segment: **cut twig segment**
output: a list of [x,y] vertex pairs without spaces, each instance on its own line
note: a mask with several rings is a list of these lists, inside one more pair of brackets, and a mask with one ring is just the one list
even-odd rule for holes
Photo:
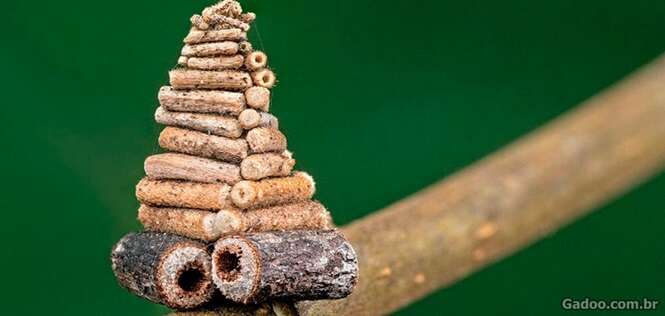
[[187,61],[187,65],[189,68],[205,70],[217,70],[232,69],[236,69],[240,68],[243,64],[243,55],[234,55],[232,56],[225,56],[203,57],[190,57]]
[[215,160],[182,154],[174,153],[164,153],[150,156],[144,161],[144,167],[147,177],[153,180],[184,180],[188,181],[209,183],[222,182],[230,184],[234,184],[240,180],[240,168],[236,165]]
[[146,230],[160,232],[170,233],[201,240],[208,241],[216,240],[220,235],[220,231],[215,227],[216,221],[217,213],[205,210],[182,208],[170,208],[154,207],[146,205],[141,205],[138,212],[138,219]]
[[292,176],[280,178],[271,178],[258,181],[241,181],[234,185],[230,195],[231,199],[236,206],[243,209],[258,208],[292,203],[309,199],[312,197],[315,191],[315,184],[311,176],[304,172],[297,172]]
[[223,42],[217,42],[196,44],[192,45],[188,44],[182,48],[181,55],[189,57],[204,57],[220,55],[233,55],[237,54],[239,48],[238,43],[231,41],[225,41]]
[[138,217],[145,229],[153,231],[172,233],[192,238],[208,241],[214,241],[222,235],[234,233],[272,231],[329,229],[333,228],[332,220],[329,213],[320,203],[311,201],[246,211],[242,211],[232,208],[225,208],[216,212],[198,209],[159,207],[144,205],[140,206]]
[[136,195],[138,200],[142,203],[154,206],[218,210],[229,206],[229,193],[231,188],[228,184],[220,183],[203,183],[167,180],[152,180],[145,178],[136,185]]
[[276,206],[252,210],[241,211],[229,209],[220,210],[216,215],[216,229],[221,234],[248,232],[281,231],[300,230],[310,230],[333,229],[333,223],[330,215],[323,205],[315,201],[305,201],[296,203]]
[[162,148],[173,151],[202,157],[218,159],[235,163],[239,163],[248,155],[248,147],[247,142],[243,139],[234,139],[211,135],[201,132],[172,127],[166,127],[161,133],[159,137],[159,143]]
[[250,42],[246,41],[243,41],[239,43],[239,51],[241,54],[246,55],[252,52],[253,50],[252,44]]
[[209,24],[206,23],[203,19],[201,15],[195,14],[190,19],[192,26],[200,30],[205,30],[209,29]]
[[258,70],[252,73],[251,77],[256,85],[267,88],[272,88],[276,82],[276,78],[274,74],[271,70],[267,69],[263,68],[265,69]]
[[174,126],[187,128],[225,137],[236,138],[240,137],[243,131],[243,128],[238,119],[234,118],[211,114],[192,113],[169,111],[162,107],[158,107],[155,113],[155,119],[158,123],[170,126]]
[[209,90],[176,90],[169,86],[165,86],[160,89],[158,96],[161,106],[171,111],[190,112],[214,113],[238,115],[245,109],[245,95],[240,92],[221,91]]
[[243,129],[252,129],[256,127],[269,127],[273,128],[278,129],[279,127],[278,119],[273,115],[269,113],[257,111],[253,109],[247,109],[242,111],[238,117],[239,123]]
[[176,69],[169,72],[171,86],[176,89],[219,89],[240,90],[244,90],[252,86],[252,79],[248,73],[241,71],[234,70],[212,71],[208,71],[185,69]]
[[292,159],[290,152],[287,151],[281,154],[273,153],[256,154],[250,155],[241,162],[240,169],[242,178],[249,180],[258,180],[269,177],[282,177],[290,175],[292,170],[296,163],[294,159]]
[[211,259],[206,250],[206,245],[175,235],[147,232],[149,233],[132,233],[125,236],[114,246],[111,256],[113,270],[120,284],[136,295],[157,303],[163,304],[176,309],[185,309],[197,307],[205,303],[211,299],[214,288],[211,277]]
[[292,231],[288,232],[266,232],[223,238],[216,242],[212,255],[213,277],[216,286],[226,298],[240,303],[261,302],[269,299],[289,299],[298,300],[342,298],[350,294],[356,282],[358,270],[356,254],[350,244],[337,231]]
[[192,28],[189,33],[184,39],[184,43],[189,44],[193,44],[210,42],[231,41],[247,41],[247,36],[245,32],[239,29],[235,28],[228,29],[210,30],[199,30],[195,28]]
[[283,152],[287,147],[287,141],[285,136],[278,130],[274,128],[264,127],[259,127],[251,130],[247,133],[246,138],[247,142],[252,153],[279,152]]
[[246,56],[245,60],[245,64],[246,68],[253,71],[253,70],[257,70],[266,66],[267,64],[268,58],[266,54],[260,51],[254,51]]
[[245,98],[248,106],[259,110],[267,112],[269,110],[270,100],[270,90],[264,87],[255,86],[250,88],[245,91]]

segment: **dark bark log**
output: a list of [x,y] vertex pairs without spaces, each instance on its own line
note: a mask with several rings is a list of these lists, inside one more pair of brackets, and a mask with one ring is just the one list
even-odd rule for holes
[[287,232],[270,232],[233,236],[221,239],[216,244],[212,255],[213,261],[213,279],[217,287],[226,298],[240,303],[261,302],[270,299],[282,299],[305,300],[342,298],[350,294],[357,280],[358,268],[356,254],[351,246],[341,234],[336,231],[289,231]]
[[207,302],[211,299],[214,289],[211,277],[211,260],[204,244],[177,235],[143,232],[145,233],[131,233],[122,238],[114,247],[111,256],[113,270],[120,284],[134,294],[147,299],[156,303],[160,303],[175,309],[187,309],[197,307]]

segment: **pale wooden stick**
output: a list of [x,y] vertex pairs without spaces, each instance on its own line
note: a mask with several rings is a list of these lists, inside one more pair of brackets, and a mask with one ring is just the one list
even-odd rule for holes
[[276,78],[273,72],[269,69],[264,68],[256,71],[251,74],[251,78],[253,79],[254,84],[259,85],[257,86],[268,88],[268,89],[273,87],[276,81]]
[[287,147],[287,141],[285,136],[277,129],[268,127],[259,127],[251,130],[247,133],[246,138],[247,142],[252,153],[279,152],[283,152]]
[[299,304],[299,314],[303,316],[320,315],[343,315],[388,314],[443,286],[449,285],[490,264],[544,237],[620,195],[662,169],[665,163],[665,55],[652,64],[623,82],[542,128],[472,166],[397,203],[349,225],[343,230],[360,256],[360,280],[352,295],[345,299],[336,301],[303,302]]
[[195,14],[190,19],[192,26],[200,30],[205,30],[209,29],[209,24],[206,23],[203,19],[201,15]]
[[243,129],[238,119],[219,115],[210,114],[179,112],[168,111],[163,107],[158,107],[155,113],[155,118],[156,122],[164,125],[182,127],[200,131],[216,135],[232,138],[237,138],[241,136]]
[[236,165],[210,159],[175,153],[164,153],[150,156],[145,160],[144,165],[146,176],[151,179],[158,180],[163,180],[167,179],[211,183],[221,182],[233,184],[241,180],[240,177],[239,167]]
[[315,184],[313,178],[308,174],[304,172],[297,172],[293,176],[278,178],[271,178],[258,181],[241,181],[235,184],[232,189],[230,195],[231,199],[236,206],[242,209],[258,208],[292,203],[309,199],[315,194]]
[[189,57],[204,57],[220,55],[235,55],[238,51],[239,46],[238,43],[231,41],[226,41],[222,42],[218,42],[195,44],[187,44],[182,48],[181,55]]
[[248,88],[245,92],[245,98],[248,106],[265,112],[269,111],[270,99],[270,90],[264,87],[254,86],[255,87]]
[[189,34],[184,38],[184,43],[189,44],[194,44],[210,42],[233,41],[246,41],[247,37],[246,32],[236,28],[213,30],[199,30],[193,27],[189,32]]
[[242,178],[250,180],[258,180],[269,177],[289,176],[296,162],[292,157],[291,153],[286,150],[283,154],[272,153],[256,154],[247,156],[241,163],[240,167]]
[[249,232],[299,230],[304,229],[333,229],[331,216],[322,204],[314,201],[306,201],[297,203],[246,211],[242,211],[232,208],[225,208],[215,212],[206,210],[183,208],[157,207],[142,205],[139,209],[138,218],[146,230],[170,233],[207,241],[213,241],[225,234]]
[[169,72],[170,82],[171,86],[176,89],[217,89],[240,90],[244,90],[252,86],[252,79],[248,73],[241,71],[234,70],[212,71],[208,71],[185,69],[176,69]]
[[238,117],[238,121],[242,128],[247,129],[252,129],[256,127],[269,127],[273,128],[278,129],[279,127],[278,119],[273,115],[269,113],[265,112],[260,112],[253,109],[247,109],[242,111]]
[[213,241],[220,237],[219,231],[215,226],[215,221],[217,213],[205,210],[181,208],[156,207],[145,205],[141,205],[138,212],[138,219],[145,229],[151,231],[170,233],[191,238],[207,241]]
[[220,91],[210,90],[176,90],[169,86],[164,86],[160,89],[158,97],[161,105],[167,109],[173,111],[192,112],[215,113],[225,113],[233,115],[239,115],[241,111],[245,109],[245,97],[243,93],[239,92]]
[[173,151],[203,157],[238,163],[248,155],[248,147],[247,142],[243,139],[234,139],[211,135],[205,133],[173,127],[166,127],[160,134],[159,139],[159,143],[162,148]]
[[331,229],[334,227],[330,214],[321,203],[314,201],[306,201],[297,203],[275,206],[252,210],[240,211],[232,209],[222,209],[216,215],[215,229],[221,234],[273,231],[282,231],[308,229],[310,230]]
[[167,180],[151,180],[145,177],[136,185],[136,197],[142,203],[155,206],[189,208],[212,210],[217,210],[228,207],[230,205],[228,197],[231,188],[228,184],[222,183],[203,183]]
[[238,69],[243,65],[243,55],[234,55],[232,56],[226,56],[204,57],[191,57],[187,59],[187,66],[194,69],[211,70]]

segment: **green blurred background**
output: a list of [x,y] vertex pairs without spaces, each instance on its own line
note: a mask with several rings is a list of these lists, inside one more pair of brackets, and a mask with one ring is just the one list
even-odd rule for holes
[[[341,225],[382,207],[460,169],[562,113],[665,51],[665,1],[380,1],[298,1],[251,0],[242,4],[259,15],[251,36],[255,46],[267,52],[280,81],[274,92],[273,107],[301,168],[311,173],[318,182],[318,196]],[[167,82],[167,72],[175,63],[192,13],[199,12],[209,1],[69,1],[5,1],[0,14],[2,38],[1,113],[0,117],[3,215],[2,290],[3,315],[161,315],[165,309],[136,298],[115,284],[108,257],[112,244],[128,231],[139,230],[133,188],[142,175],[143,158],[159,151],[155,141],[160,128],[152,120],[158,88]],[[398,315],[544,315],[577,314],[560,309],[563,297],[610,299],[652,298],[662,301],[658,313],[665,311],[665,211],[665,176],[661,175],[598,211],[520,253],[402,310]]]

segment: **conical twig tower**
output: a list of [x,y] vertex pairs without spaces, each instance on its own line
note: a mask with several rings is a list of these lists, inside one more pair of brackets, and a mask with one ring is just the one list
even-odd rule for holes
[[120,283],[137,295],[176,309],[186,309],[215,304],[214,293],[217,288],[224,298],[241,303],[259,302],[271,299],[315,299],[340,298],[350,294],[357,277],[357,258],[349,243],[335,230],[328,212],[319,202],[312,200],[315,189],[313,178],[304,172],[294,171],[295,161],[287,148],[287,139],[279,130],[278,119],[269,113],[271,90],[277,79],[267,65],[267,54],[252,49],[246,34],[256,15],[243,12],[239,2],[225,0],[191,17],[192,28],[186,37],[177,68],[169,72],[170,86],[161,87],[158,97],[160,105],[155,114],[156,121],[167,126],[159,136],[159,145],[168,152],[148,157],[145,162],[146,177],[137,184],[136,195],[141,204],[138,217],[147,232],[126,235],[112,250],[113,269]]

